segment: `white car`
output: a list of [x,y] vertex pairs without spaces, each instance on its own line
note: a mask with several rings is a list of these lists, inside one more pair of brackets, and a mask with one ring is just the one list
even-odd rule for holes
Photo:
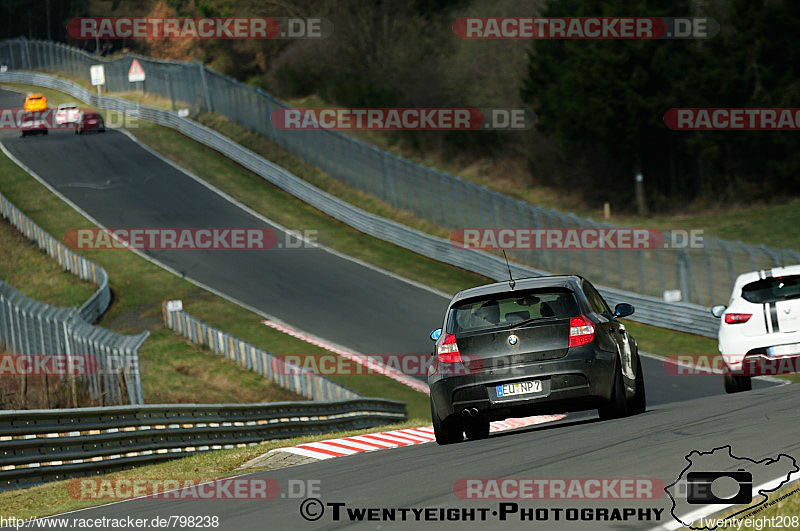
[[77,123],[79,119],[80,111],[77,104],[73,103],[65,103],[58,106],[55,116],[56,124],[59,125],[64,125],[72,123]]
[[[797,358],[800,354],[800,264],[742,274],[737,279],[728,305],[715,306],[710,310],[714,316],[722,319],[719,332],[719,350],[728,368],[734,371],[741,371],[744,358],[759,357],[765,360],[779,361],[783,358]],[[729,393],[751,390],[751,376],[744,370],[742,375],[725,374],[725,389]]]

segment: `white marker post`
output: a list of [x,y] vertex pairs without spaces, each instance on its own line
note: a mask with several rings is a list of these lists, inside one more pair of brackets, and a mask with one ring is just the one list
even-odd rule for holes
[[104,65],[91,65],[90,68],[90,73],[91,81],[92,85],[97,87],[97,94],[99,98],[101,95],[101,86],[105,85]]

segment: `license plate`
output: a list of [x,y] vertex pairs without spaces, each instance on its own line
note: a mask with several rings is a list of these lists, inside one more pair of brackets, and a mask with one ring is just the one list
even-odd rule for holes
[[768,347],[766,352],[770,355],[787,355],[800,354],[800,343],[795,343],[797,344],[792,344],[776,346]]
[[532,381],[518,382],[499,385],[496,386],[497,398],[501,397],[521,395],[540,392],[542,391],[542,382],[539,380],[534,380]]

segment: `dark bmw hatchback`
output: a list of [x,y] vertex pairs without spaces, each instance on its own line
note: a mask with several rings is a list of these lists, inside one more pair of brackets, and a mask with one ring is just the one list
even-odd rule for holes
[[601,419],[616,418],[644,412],[646,405],[644,380],[636,343],[617,319],[633,314],[634,308],[628,304],[618,304],[613,312],[590,282],[580,276],[549,276],[485,285],[460,292],[450,301],[442,328],[430,333],[435,344],[429,379],[433,425],[438,444],[461,442],[465,434],[470,440],[488,437],[490,421],[532,415],[598,409]]

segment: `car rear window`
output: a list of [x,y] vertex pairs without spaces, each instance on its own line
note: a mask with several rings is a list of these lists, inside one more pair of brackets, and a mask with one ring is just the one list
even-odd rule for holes
[[448,323],[448,333],[456,334],[475,331],[508,328],[527,321],[575,317],[580,313],[572,290],[563,290],[531,290],[515,292],[508,292],[467,299],[455,303],[450,311]]
[[760,304],[776,302],[786,300],[800,298],[800,275],[792,275],[794,276],[776,277],[762,279],[745,285],[742,289],[742,297],[749,302]]

